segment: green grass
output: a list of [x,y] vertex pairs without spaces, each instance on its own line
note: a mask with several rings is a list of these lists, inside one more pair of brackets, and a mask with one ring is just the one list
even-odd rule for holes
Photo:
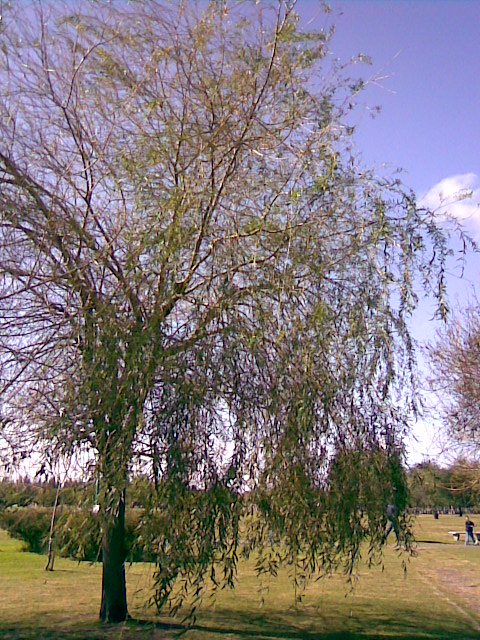
[[[462,528],[464,520],[453,516],[442,516],[436,521],[431,515],[417,518],[416,531],[419,553],[409,561],[406,577],[403,571],[401,557],[391,544],[386,548],[383,566],[370,569],[360,566],[358,582],[353,592],[349,591],[344,576],[338,575],[310,584],[300,605],[295,607],[291,581],[286,570],[275,580],[258,582],[252,563],[244,563],[240,568],[236,590],[221,592],[213,603],[207,600],[199,611],[195,627],[185,633],[186,640],[238,640],[249,638],[356,640],[371,638],[467,640],[480,637],[480,547],[467,547],[452,540],[447,530]],[[179,621],[156,617],[144,605],[152,579],[148,565],[132,565],[127,572],[129,611],[135,621],[107,628],[97,623],[101,583],[101,567],[57,558],[54,572],[44,572],[45,557],[22,552],[21,545],[0,531],[0,639],[65,640],[151,639],[173,638],[180,627]]]

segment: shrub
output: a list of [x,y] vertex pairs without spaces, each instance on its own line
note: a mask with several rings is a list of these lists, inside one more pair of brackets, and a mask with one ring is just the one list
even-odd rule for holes
[[[94,517],[89,509],[71,508],[64,507],[59,515],[55,529],[56,550],[59,555],[72,558],[81,561],[93,561],[101,560],[101,527],[100,518]],[[42,553],[47,549],[51,522],[52,508],[17,507],[0,511],[0,527],[5,529],[12,537],[22,540],[26,551]],[[135,562],[152,561],[153,557],[143,549],[138,536],[137,526],[140,519],[140,510],[132,509],[126,512],[126,532],[125,539],[127,554],[127,561]]]
[[0,513],[0,525],[13,537],[23,541],[25,550],[37,553],[41,553],[46,550],[50,528],[51,516],[51,509],[22,507],[7,509]]

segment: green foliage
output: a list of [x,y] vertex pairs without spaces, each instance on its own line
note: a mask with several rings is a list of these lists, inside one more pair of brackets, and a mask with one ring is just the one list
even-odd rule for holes
[[458,459],[446,468],[431,462],[420,464],[411,469],[408,475],[409,493],[409,505],[421,509],[427,508],[446,509],[452,507],[456,510],[480,510],[480,469],[478,464],[462,459]]
[[0,511],[0,523],[2,528],[8,531],[11,536],[24,542],[25,550],[36,553],[41,553],[45,551],[47,546],[51,517],[51,510],[44,508],[35,508],[22,507]]
[[[102,559],[101,536],[101,522],[99,516],[93,516],[90,510],[76,507],[63,509],[56,522],[54,535],[57,553],[62,556],[72,558],[78,561],[85,561],[94,562]],[[35,553],[45,553],[47,549],[52,515],[52,509],[37,507],[21,507],[0,510],[0,527],[8,531],[11,536],[24,542],[25,550]],[[138,527],[141,515],[137,510],[128,510],[126,517],[125,549],[127,561],[136,562],[154,561],[154,557],[149,550],[145,549],[139,536]]]
[[166,605],[171,612],[176,613],[189,593],[194,595],[193,605],[195,609],[202,597],[205,581],[215,589],[234,586],[239,550],[240,520],[242,512],[242,498],[222,483],[217,483],[205,491],[190,490],[177,480],[173,479],[162,484],[140,522],[141,537],[137,542],[148,556],[154,558],[157,566],[154,576],[156,588],[154,599],[159,610]]
[[281,565],[285,564],[290,567],[291,578],[298,598],[312,576],[328,575],[333,568],[341,568],[353,581],[358,561],[363,557],[369,565],[379,563],[381,556],[379,552],[383,542],[386,523],[386,507],[389,502],[394,502],[399,514],[400,536],[406,550],[411,549],[413,543],[412,524],[405,510],[407,499],[406,477],[400,456],[393,454],[387,455],[381,448],[339,452],[332,461],[322,483],[314,473],[309,478],[301,464],[289,464],[272,479],[271,489],[257,492],[249,543],[252,549],[260,549],[257,572],[276,575]]
[[[0,509],[4,509],[11,506],[17,506],[22,507],[31,505],[35,505],[43,507],[53,507],[56,498],[57,488],[54,482],[41,483],[29,481],[27,482],[16,482],[2,481],[0,484]],[[93,494],[93,489],[91,485],[86,484],[79,482],[67,483],[61,487],[60,498],[61,504],[72,506],[80,506],[86,502],[92,502]]]
[[79,561],[88,561],[92,562],[101,560],[101,524],[99,518],[93,516],[90,510],[74,508],[63,511],[56,525],[55,539],[58,550],[61,555],[73,558]]
[[16,505],[21,507],[26,506],[34,502],[42,504],[36,499],[40,497],[35,486],[30,483],[21,483],[5,482],[6,481],[0,483],[0,509],[2,509]]

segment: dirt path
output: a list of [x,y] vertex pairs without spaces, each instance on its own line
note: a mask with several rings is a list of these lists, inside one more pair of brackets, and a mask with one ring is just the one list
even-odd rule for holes
[[480,577],[467,575],[462,571],[450,568],[446,569],[440,568],[432,568],[427,572],[419,572],[422,578],[436,594],[440,598],[456,609],[480,632]]

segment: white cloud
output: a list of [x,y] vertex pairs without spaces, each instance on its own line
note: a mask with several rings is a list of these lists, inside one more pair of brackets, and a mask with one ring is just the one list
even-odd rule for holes
[[480,230],[480,181],[478,176],[473,173],[456,175],[445,178],[431,188],[419,201],[419,206],[428,208],[441,214],[450,215],[461,221],[472,225],[478,233]]

